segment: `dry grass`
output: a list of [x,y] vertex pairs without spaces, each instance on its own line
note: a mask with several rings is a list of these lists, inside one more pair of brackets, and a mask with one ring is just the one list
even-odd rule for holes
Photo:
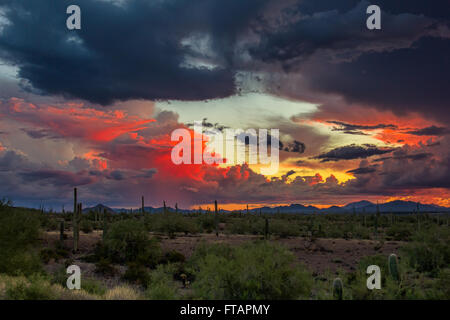
[[141,297],[137,290],[129,286],[122,285],[124,286],[119,286],[114,288],[107,291],[104,297],[104,299],[109,300],[137,300],[141,299]]

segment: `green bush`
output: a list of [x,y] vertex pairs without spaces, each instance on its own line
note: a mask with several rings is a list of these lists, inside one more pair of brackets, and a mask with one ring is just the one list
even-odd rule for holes
[[122,279],[135,284],[143,286],[145,288],[147,288],[150,282],[150,274],[147,268],[144,266],[140,264],[133,262],[132,262],[128,264],[128,267],[125,273],[122,277]]
[[113,223],[110,225],[103,244],[104,248],[104,254],[113,262],[121,263],[132,262],[138,262],[149,267],[155,267],[161,259],[161,250],[158,242],[154,239],[150,239],[147,230],[143,224],[134,220],[125,220]]
[[95,273],[104,274],[102,275],[109,276],[114,276],[117,274],[117,270],[116,269],[112,264],[110,260],[102,258],[95,264]]
[[165,233],[171,238],[175,237],[175,233],[195,234],[199,232],[199,228],[192,218],[184,216],[183,214],[177,213],[169,212],[165,214],[158,214],[151,217],[148,224],[152,230],[163,233]]
[[174,300],[178,298],[176,284],[173,278],[170,268],[160,265],[155,270],[151,272],[150,280],[150,284],[145,293],[146,297],[151,300]]
[[386,230],[386,235],[391,239],[397,241],[408,241],[411,239],[412,233],[412,228],[406,224],[394,224]]
[[271,219],[269,228],[270,232],[270,234],[274,234],[277,235],[282,238],[286,238],[290,236],[299,236],[300,234],[300,229],[297,223],[293,221],[292,222],[288,221],[278,220]]
[[409,243],[403,248],[410,266],[414,268],[419,272],[428,272],[430,275],[435,276],[439,273],[440,269],[450,266],[450,230],[446,227],[439,227],[435,226],[429,229],[419,232],[413,237],[413,241]]
[[50,282],[41,276],[35,275],[29,279],[21,278],[16,281],[12,283],[7,284],[6,291],[6,299],[15,300],[51,300],[56,298],[55,293],[54,295]]
[[81,289],[85,291],[90,294],[101,296],[105,294],[107,289],[106,288],[99,280],[97,280],[85,277],[81,279]]
[[26,275],[35,273],[41,271],[41,263],[39,255],[37,251],[37,247],[39,243],[40,229],[40,221],[37,214],[29,211],[2,206],[0,210],[0,273],[6,273],[12,275],[26,274]]
[[183,262],[186,260],[185,256],[181,253],[175,250],[170,250],[172,251],[169,251],[164,254],[164,258],[162,259],[161,263],[172,263]]
[[286,299],[293,299],[309,296],[312,284],[312,277],[302,266],[294,265],[294,255],[283,247],[263,242],[248,243],[238,247],[231,247],[223,245],[199,246],[189,262],[192,273],[196,276],[192,286],[197,297],[204,299]]
[[80,230],[85,233],[91,233],[93,230],[94,229],[93,222],[90,221],[86,219],[83,219],[81,222],[80,226]]

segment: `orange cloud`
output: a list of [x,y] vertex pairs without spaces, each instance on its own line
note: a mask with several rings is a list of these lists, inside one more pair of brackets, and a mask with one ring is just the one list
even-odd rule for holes
[[155,121],[154,119],[140,119],[135,116],[130,116],[123,110],[101,110],[69,104],[61,107],[48,105],[41,105],[37,106],[17,98],[11,98],[9,101],[9,107],[7,116],[19,122],[29,123],[35,127],[50,129],[61,136],[79,138],[96,142],[106,142],[111,141],[124,134],[129,133],[135,133],[146,128],[148,124]]

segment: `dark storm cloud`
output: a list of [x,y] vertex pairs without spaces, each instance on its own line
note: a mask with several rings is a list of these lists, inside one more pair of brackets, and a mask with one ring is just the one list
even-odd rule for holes
[[346,11],[341,11],[334,9],[317,11],[308,15],[300,9],[299,14],[302,16],[283,27],[272,30],[268,26],[268,31],[262,35],[260,46],[251,49],[250,53],[255,57],[267,62],[280,61],[287,70],[292,69],[296,65],[291,65],[292,59],[303,61],[312,55],[325,50],[325,54],[330,60],[341,61],[352,59],[365,52],[379,52],[391,50],[396,48],[409,47],[411,43],[424,35],[438,32],[437,26],[432,18],[406,13],[395,15],[383,12],[382,27],[382,32],[366,30],[366,9],[371,4],[367,1],[360,1]]
[[450,91],[447,89],[450,83],[450,61],[448,57],[450,53],[450,39],[425,38],[415,43],[413,48],[400,49],[390,52],[364,54],[354,61],[337,64],[323,64],[314,69],[315,73],[311,72],[310,83],[318,90],[331,93],[337,93],[342,95],[350,102],[357,102],[370,105],[383,110],[390,110],[400,115],[415,111],[439,121],[449,120],[450,115],[447,110],[450,99]]
[[440,136],[445,135],[450,133],[450,129],[443,127],[431,126],[424,128],[410,131],[406,132],[409,134],[421,136]]
[[392,124],[388,124],[366,125],[360,125],[347,123],[339,121],[326,121],[329,123],[337,125],[331,130],[336,131],[340,131],[347,134],[352,134],[367,135],[361,130],[367,130],[388,129],[397,129],[397,126]]
[[94,181],[91,177],[78,173],[74,173],[66,171],[54,170],[47,170],[43,169],[39,170],[27,172],[22,172],[19,174],[25,182],[29,183],[36,182],[53,185],[54,186],[77,186],[90,184]]
[[[9,23],[4,28],[0,41],[0,57],[19,67],[19,76],[44,93],[57,94],[84,99],[107,105],[115,100],[140,99],[169,99],[198,100],[228,96],[234,93],[234,73],[228,66],[236,37],[257,14],[266,1],[243,1],[238,0],[224,1],[191,0],[155,1],[129,0],[115,6],[109,1],[78,0],[74,1],[32,1],[24,0],[10,1],[0,0],[0,4],[5,10],[5,16]],[[193,53],[192,44],[182,45],[181,41],[198,32],[212,34],[211,46],[220,56],[216,60],[219,64],[214,70],[203,67],[183,67],[186,56]],[[80,5],[82,12],[82,30],[68,31],[65,25],[67,16],[66,9],[71,4]]]
[[[438,18],[448,18],[449,15],[448,10],[448,0],[435,0],[431,2],[420,0],[410,0],[406,2],[402,0],[377,0],[375,4],[379,5],[384,11],[393,14],[409,13],[418,15],[422,14],[429,17]],[[307,14],[312,14],[316,12],[335,10],[341,13],[345,13],[355,7],[362,0],[342,0],[338,1],[332,0],[322,0],[320,1],[300,1],[298,4],[298,11]]]
[[59,137],[49,130],[39,129],[22,128],[21,130],[27,134],[30,137],[34,139],[48,138],[55,139],[59,138]]
[[286,146],[282,147],[280,147],[280,151],[281,150],[288,152],[301,153],[299,154],[304,153],[304,152],[306,148],[305,144],[296,140],[294,140],[294,142],[290,143]]
[[389,153],[395,150],[394,148],[379,147],[371,144],[357,145],[353,144],[347,146],[339,147],[331,150],[325,153],[319,155],[314,159],[319,159],[323,162],[345,160],[358,159],[362,159],[373,156],[378,155]]
[[32,165],[25,156],[16,152],[12,150],[8,150],[0,154],[0,171],[12,171],[23,168],[27,168],[31,166],[33,166]]
[[[357,102],[395,111],[398,114],[417,111],[443,121],[448,120],[449,114],[445,109],[450,98],[450,91],[446,89],[450,81],[449,62],[447,58],[450,54],[448,1],[377,1],[382,10],[382,31],[370,32],[365,26],[367,1],[348,1],[204,0],[181,0],[159,1],[129,0],[115,6],[111,1],[69,0],[53,1],[0,0],[9,24],[5,25],[0,40],[0,57],[18,67],[19,75],[27,85],[43,92],[85,99],[106,105],[116,100],[139,99],[168,99],[197,100],[225,97],[237,92],[235,77],[237,71],[253,71],[256,65],[257,71],[271,73],[275,70],[286,74],[291,84],[290,73],[300,71],[307,89],[296,86],[297,91],[307,90],[340,94],[349,102]],[[82,30],[70,31],[65,28],[65,9],[70,4],[78,4],[82,9]],[[273,13],[268,8],[275,5],[283,7],[276,23],[269,18]],[[272,86],[278,87],[281,95],[285,89],[278,81],[264,89],[270,92]],[[351,134],[362,134],[360,129],[342,131]],[[256,32],[249,37],[249,30]],[[285,68],[277,69],[280,64]]]
[[[376,3],[382,10],[382,30],[368,31],[365,25],[367,1],[301,1],[297,7],[292,8],[300,17],[280,28],[266,28],[261,34],[261,43],[249,50],[254,59],[259,59],[271,65],[280,64],[286,75],[282,77],[276,77],[268,84],[273,93],[326,105],[326,100],[318,95],[337,95],[344,98],[345,103],[340,108],[345,112],[345,107],[352,103],[393,111],[397,116],[419,111],[424,117],[443,122],[450,120],[450,114],[447,110],[450,93],[447,89],[450,83],[450,16],[447,0],[429,2],[417,1],[380,1]],[[347,131],[352,134],[361,134],[361,130]],[[296,80],[295,73],[301,73],[301,80]]]
[[[209,122],[207,118],[203,118],[201,123],[202,127],[207,128],[215,129],[220,131],[223,132],[224,130],[230,128],[227,126],[221,125],[218,123],[213,123]],[[186,126],[191,127],[191,128],[194,127],[194,123],[186,123]]]
[[394,154],[394,156],[390,157],[383,157],[378,159],[372,160],[375,162],[380,162],[391,159],[400,160],[422,160],[428,158],[432,156],[432,153],[422,152],[418,153],[412,154]]
[[376,171],[376,167],[375,166],[371,166],[369,167],[362,167],[351,170],[348,170],[347,173],[352,173],[358,175],[372,173]]

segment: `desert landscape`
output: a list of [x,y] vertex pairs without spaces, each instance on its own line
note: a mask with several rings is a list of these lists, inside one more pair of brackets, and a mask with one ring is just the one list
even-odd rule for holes
[[[161,213],[149,213],[138,209],[131,213],[113,213],[109,208],[102,211],[83,210],[79,203],[75,216],[72,212],[59,213],[11,207],[3,201],[0,214],[1,224],[0,297],[6,299],[198,299],[449,299],[449,213],[359,213],[355,211],[347,213],[265,213],[261,210],[226,212],[219,210],[186,213],[178,212],[178,208],[163,207]],[[366,269],[371,264],[381,268],[381,290],[369,290],[366,286],[367,275]],[[81,290],[69,290],[66,286],[67,277],[66,268],[70,265],[77,265],[81,271]]]

